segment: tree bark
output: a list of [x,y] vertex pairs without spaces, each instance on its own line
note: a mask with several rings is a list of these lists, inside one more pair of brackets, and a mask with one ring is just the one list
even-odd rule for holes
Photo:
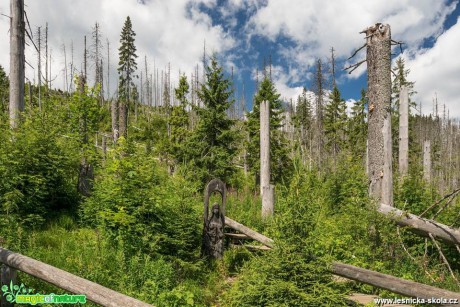
[[408,168],[409,144],[409,112],[408,89],[404,85],[401,89],[399,99],[399,173],[401,177],[407,176]]
[[114,143],[116,143],[119,135],[118,118],[118,104],[116,100],[114,99],[112,99],[111,104],[111,113],[112,127],[113,139]]
[[25,40],[24,5],[24,0],[11,0],[10,5],[10,11],[11,15],[10,22],[10,86],[9,111],[10,127],[13,129],[17,128],[20,118],[20,114],[24,109],[24,86],[25,54],[24,56]]
[[123,136],[126,140],[127,134],[127,106],[125,101],[121,100],[119,102],[119,136]]
[[260,185],[262,201],[262,217],[272,216],[274,211],[273,204],[273,190],[270,185],[270,105],[268,101],[262,101],[260,105],[260,164]]
[[391,117],[390,113],[391,93],[391,36],[390,25],[378,24],[370,27],[363,31],[366,35],[367,39],[368,92],[369,104],[368,129],[368,141],[369,149],[368,153],[369,189],[369,194],[378,202],[383,202],[389,205],[393,204],[392,185],[392,178]]
[[263,244],[268,247],[273,248],[274,246],[274,241],[271,239],[247,227],[233,220],[226,216],[225,219],[225,225],[240,232],[257,241]]
[[380,204],[377,209],[377,211],[385,215],[396,223],[397,225],[405,227],[410,227],[410,230],[415,233],[428,238],[430,233],[436,238],[446,243],[455,245],[460,244],[460,231],[438,222],[431,220],[422,218],[415,215],[384,204]]
[[[436,299],[455,299],[460,302],[460,293],[446,290],[423,284],[412,281],[399,278],[389,275],[369,270],[342,263],[334,262],[332,266],[332,273],[350,279],[372,285],[404,296],[427,300],[435,298]],[[445,306],[454,305],[456,304],[452,301],[450,304],[447,300],[445,303],[440,303]]]
[[425,181],[429,183],[431,180],[431,144],[430,140],[425,140],[424,142],[423,161],[423,172]]

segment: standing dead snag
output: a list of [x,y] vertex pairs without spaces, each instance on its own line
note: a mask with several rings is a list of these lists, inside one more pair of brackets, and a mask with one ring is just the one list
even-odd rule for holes
[[262,217],[272,216],[274,211],[273,196],[274,189],[273,185],[270,185],[270,105],[269,101],[263,100],[260,105],[260,175],[260,185],[262,200]]
[[9,109],[10,127],[14,129],[18,126],[20,112],[24,111],[24,82],[25,77],[24,73],[25,67],[25,57],[24,53],[25,45],[25,33],[24,10],[24,0],[11,0],[10,5],[11,16],[10,21],[10,92]]
[[408,88],[405,86],[403,86],[400,91],[399,108],[399,173],[401,177],[406,176],[408,171],[409,141],[409,113]]
[[378,23],[361,32],[366,34],[368,78],[368,92],[369,104],[368,127],[368,155],[369,194],[379,202],[389,205],[393,204],[392,179],[392,151],[391,128],[391,116],[390,112],[391,102],[391,33],[390,26]]

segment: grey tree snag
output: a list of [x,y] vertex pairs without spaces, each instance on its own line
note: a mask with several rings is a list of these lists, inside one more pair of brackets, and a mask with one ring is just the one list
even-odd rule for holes
[[118,120],[118,105],[117,100],[113,99],[111,101],[111,113],[112,129],[113,139],[114,143],[116,143],[118,139],[119,135]]
[[24,53],[25,43],[24,3],[24,0],[10,0],[10,12],[11,16],[10,21],[10,81],[9,104],[9,111],[10,127],[13,129],[17,127],[19,122],[20,112],[24,111],[24,86],[25,78],[24,74],[25,64],[25,57]]
[[274,208],[273,207],[273,188],[270,184],[270,126],[269,128],[270,120],[270,107],[268,101],[262,101],[260,105],[260,174],[260,185],[262,201],[262,216],[265,217],[273,215]]
[[430,182],[431,180],[431,144],[430,140],[426,140],[424,141],[423,160],[423,169],[424,179],[426,182]]
[[369,106],[368,125],[368,159],[369,195],[378,201],[391,206],[393,202],[392,187],[392,166],[391,121],[390,109],[391,97],[391,33],[389,25],[377,23],[362,32],[366,34],[367,44],[368,89]]
[[407,87],[403,86],[400,91],[399,108],[399,173],[402,177],[407,175],[408,169],[409,147],[409,112],[408,91]]

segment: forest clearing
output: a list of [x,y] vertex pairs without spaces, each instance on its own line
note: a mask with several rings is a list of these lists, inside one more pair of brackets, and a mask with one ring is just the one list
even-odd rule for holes
[[[133,306],[452,306],[460,304],[460,119],[434,96],[431,114],[424,113],[416,95],[418,80],[412,80],[404,54],[405,42],[391,32],[402,33],[388,22],[369,23],[352,31],[364,44],[345,57],[328,47],[329,57],[315,57],[308,71],[310,91],[305,83],[295,97],[285,98],[278,88],[280,62],[270,55],[257,64],[250,81],[238,74],[228,53],[215,51],[203,42],[201,61],[193,64],[191,71],[180,67],[174,72],[169,61],[164,67],[139,53],[135,19],[123,13],[123,26],[117,30],[119,42],[112,42],[102,34],[99,22],[88,28],[90,35],[82,35],[82,58],[76,57],[72,40],[70,49],[63,43],[63,67],[56,68],[52,60],[53,28],[31,23],[24,0],[10,0],[8,13],[0,11],[8,21],[9,72],[0,60],[0,306],[46,305]],[[366,76],[360,99],[343,99],[342,89],[352,74]],[[133,1],[133,6],[148,6],[157,1]],[[248,98],[249,81],[255,88]],[[118,53],[114,59],[110,47]]]

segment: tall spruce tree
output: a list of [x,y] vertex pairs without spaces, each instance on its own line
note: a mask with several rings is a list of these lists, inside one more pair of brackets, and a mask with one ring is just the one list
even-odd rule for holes
[[218,62],[215,54],[210,59],[210,65],[206,65],[206,80],[198,91],[198,96],[204,107],[198,107],[197,112],[199,116],[199,122],[193,134],[187,143],[187,157],[189,162],[195,165],[194,176],[199,178],[203,184],[213,178],[219,178],[226,182],[231,184],[235,168],[232,162],[237,152],[237,133],[233,128],[234,121],[228,118],[227,110],[233,103],[231,87],[231,81],[224,76],[223,69]]
[[135,32],[133,31],[130,17],[128,16],[125,21],[121,34],[119,52],[119,63],[118,67],[119,81],[118,95],[119,101],[119,128],[120,136],[127,136],[128,106],[132,98],[134,85],[133,80],[136,77],[135,72],[137,68],[136,57],[137,59],[135,41]]
[[295,113],[293,120],[294,127],[297,128],[299,134],[298,139],[301,147],[302,157],[305,158],[305,154],[306,150],[310,147],[312,139],[313,117],[312,106],[310,102],[307,97],[307,91],[305,87],[304,87],[301,95],[298,96]]
[[184,157],[184,145],[186,140],[189,135],[189,119],[188,114],[186,109],[189,104],[187,97],[190,88],[185,75],[182,75],[179,80],[179,84],[175,91],[175,98],[179,101],[179,105],[173,106],[170,119],[169,118],[170,123],[171,135],[169,147],[169,153],[173,158],[176,162],[183,161]]
[[339,151],[346,145],[345,139],[347,132],[347,122],[346,105],[345,101],[341,97],[340,91],[335,85],[330,95],[330,102],[325,106],[324,119],[324,129],[326,137],[326,144],[329,149],[332,152],[334,161],[335,163]]
[[288,143],[286,138],[280,129],[283,124],[283,109],[282,102],[273,82],[268,76],[265,76],[259,86],[259,90],[256,94],[253,101],[253,110],[247,114],[247,127],[249,134],[249,140],[247,144],[247,149],[248,155],[247,160],[249,168],[258,176],[260,169],[260,103],[265,100],[269,102],[270,114],[270,159],[271,181],[275,183],[280,182],[285,179],[288,179],[290,171],[292,167],[292,162],[289,156]]
[[353,156],[363,158],[366,152],[367,129],[366,117],[367,119],[366,109],[367,101],[366,96],[366,92],[362,88],[360,100],[355,101],[351,111],[351,117],[349,121],[349,145],[351,152]]

